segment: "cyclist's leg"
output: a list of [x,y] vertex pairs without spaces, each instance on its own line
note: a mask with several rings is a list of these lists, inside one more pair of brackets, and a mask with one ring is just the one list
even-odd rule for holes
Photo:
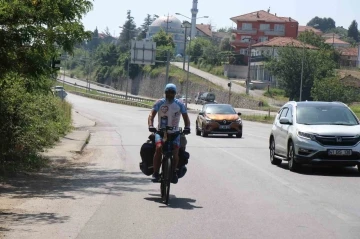
[[153,160],[154,175],[156,173],[158,174],[160,169],[161,163],[161,151],[163,142],[162,138],[159,134],[155,134],[155,142],[156,148]]
[[174,141],[173,158],[174,159],[173,166],[173,170],[175,171],[177,167],[179,160],[179,156],[180,140],[180,136],[178,136]]

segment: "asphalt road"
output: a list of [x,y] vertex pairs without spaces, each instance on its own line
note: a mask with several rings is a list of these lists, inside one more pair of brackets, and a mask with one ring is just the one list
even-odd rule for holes
[[339,170],[322,168],[312,169],[305,169],[300,173],[292,173],[287,168],[287,162],[280,167],[270,165],[268,145],[269,125],[245,121],[243,138],[212,137],[204,138],[195,135],[195,114],[191,114],[192,134],[187,137],[188,141],[187,150],[191,155],[188,166],[188,173],[175,185],[171,185],[170,206],[163,205],[159,199],[159,184],[150,183],[150,178],[142,174],[138,166],[140,159],[139,151],[142,144],[147,138],[147,118],[149,110],[93,100],[69,94],[68,99],[79,113],[97,121],[96,127],[90,128],[92,135],[84,157],[90,165],[84,169],[74,172],[70,182],[65,181],[64,185],[49,192],[51,196],[27,202],[23,207],[30,208],[35,212],[51,213],[56,220],[46,223],[34,222],[30,225],[17,225],[15,230],[5,238],[74,238],[81,239],[110,238],[275,238],[327,238],[360,238],[360,198],[359,175],[355,168]]

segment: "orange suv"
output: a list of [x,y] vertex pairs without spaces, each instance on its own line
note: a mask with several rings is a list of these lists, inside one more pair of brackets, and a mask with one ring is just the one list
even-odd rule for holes
[[242,113],[237,113],[233,107],[229,104],[205,104],[196,119],[196,133],[199,137],[201,135],[206,138],[209,134],[226,134],[231,137],[231,136],[235,135],[239,138],[243,137],[242,136],[243,125],[240,117]]

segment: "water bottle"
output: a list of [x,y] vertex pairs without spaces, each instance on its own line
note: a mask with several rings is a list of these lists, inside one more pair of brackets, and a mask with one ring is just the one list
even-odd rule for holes
[[168,117],[167,116],[163,116],[162,118],[161,116],[160,127],[161,128],[166,128],[166,127],[168,124]]

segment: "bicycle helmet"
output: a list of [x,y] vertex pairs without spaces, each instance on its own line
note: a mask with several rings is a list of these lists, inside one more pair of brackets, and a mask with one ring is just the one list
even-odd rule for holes
[[165,92],[173,90],[171,91],[175,91],[175,94],[177,90],[176,89],[176,85],[171,83],[170,83],[166,85],[164,90]]

